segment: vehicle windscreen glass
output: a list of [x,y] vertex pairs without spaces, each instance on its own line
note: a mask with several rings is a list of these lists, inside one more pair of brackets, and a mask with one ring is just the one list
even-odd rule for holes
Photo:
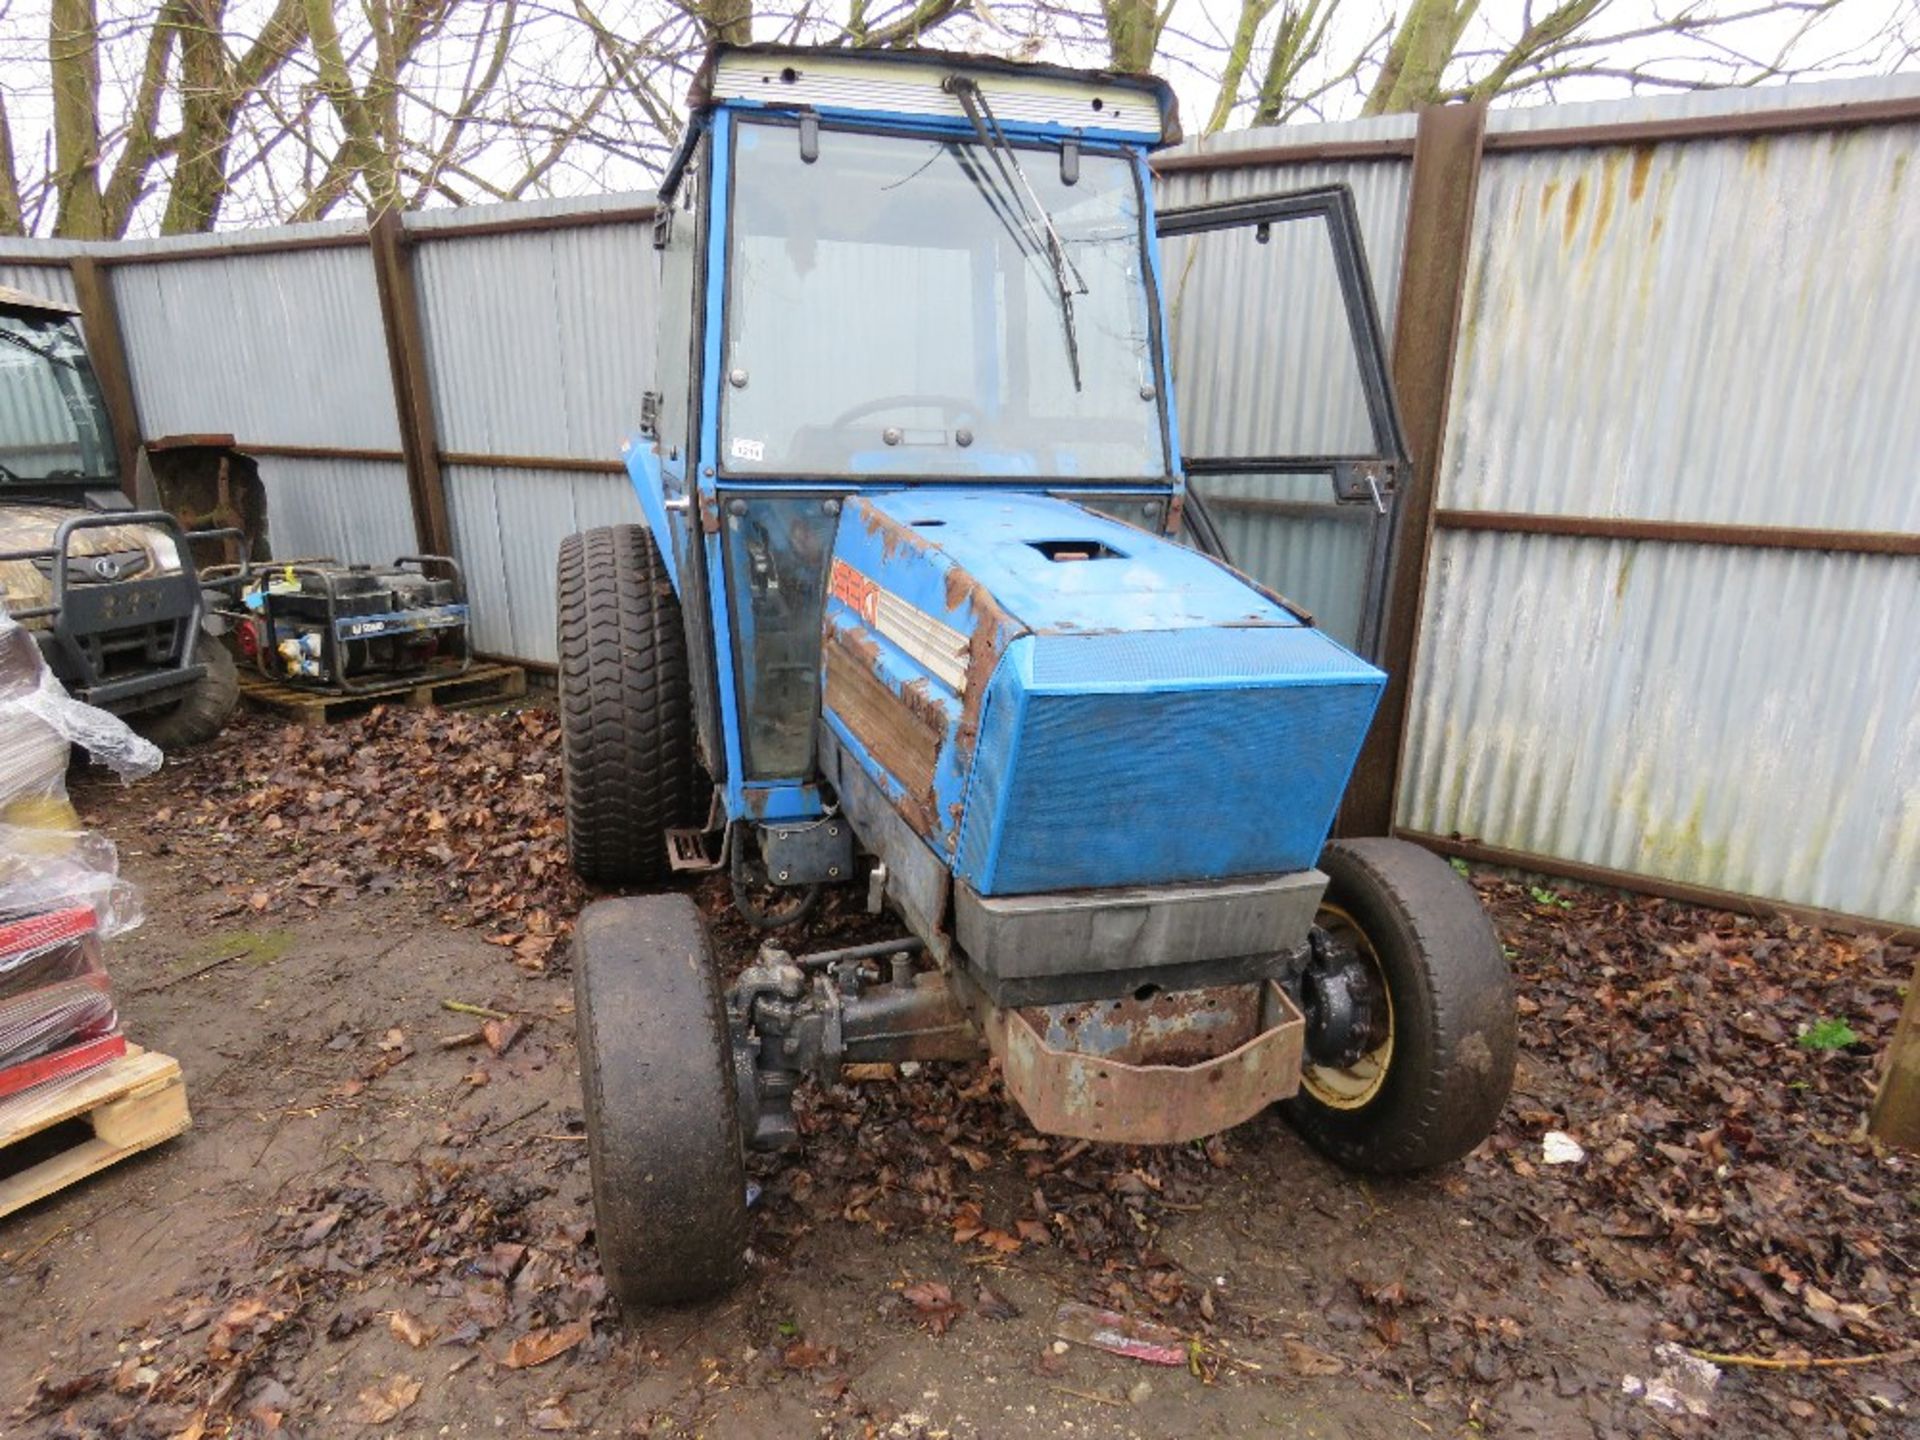
[[0,483],[57,482],[116,483],[117,464],[102,400],[76,326],[69,320],[0,314]]
[[[728,306],[721,381],[720,463],[734,474],[1154,478],[1167,474],[1141,229],[1141,202],[1131,162],[1118,155],[1081,154],[1075,184],[1065,183],[1058,149],[1016,148],[1021,183],[1006,151],[971,141],[823,130],[814,162],[804,160],[796,127],[741,124],[735,141]],[[1067,263],[1056,268],[1046,228],[1050,220]]]

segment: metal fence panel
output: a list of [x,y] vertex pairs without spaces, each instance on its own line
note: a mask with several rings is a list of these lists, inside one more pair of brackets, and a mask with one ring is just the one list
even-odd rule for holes
[[0,258],[0,287],[12,288],[36,296],[59,301],[73,306],[78,303],[71,273],[64,265],[56,266],[10,263],[4,258]]
[[398,463],[339,459],[299,459],[263,456],[256,462],[266,498],[272,553],[279,560],[328,556],[350,563],[382,563],[417,550],[404,466]]
[[1433,548],[1399,819],[1404,827],[1519,851],[1903,923],[1920,924],[1920,655],[1912,627],[1920,611],[1920,563],[1911,559],[1443,531]]
[[1489,111],[1486,131],[1491,135],[1711,117],[1730,117],[1791,109],[1866,102],[1920,95],[1920,76],[1909,72],[1876,77],[1858,77],[1734,88],[1708,89],[1656,96],[1647,95],[1570,103],[1502,106]]
[[1908,173],[1920,149],[1920,126],[1882,126],[1858,130],[1488,156],[1483,166],[1440,492],[1444,508],[1863,530],[1920,530],[1920,487],[1900,482],[1920,452],[1920,406],[1911,402],[1920,345],[1920,192]]
[[441,445],[452,452],[615,460],[621,442],[638,427],[641,395],[652,384],[657,262],[647,224],[611,223],[594,226],[468,238],[450,236],[415,245],[414,255]]
[[[1856,531],[1920,531],[1920,490],[1910,483],[1920,426],[1910,393],[1920,366],[1920,195],[1911,182],[1920,125],[1490,154],[1483,163],[1439,493],[1442,509]],[[1441,530],[1430,560],[1397,821],[1404,827],[1560,860],[1908,924],[1920,923],[1920,657],[1911,629],[1920,610],[1920,561],[1904,557]],[[1493,115],[1488,133],[1713,114],[1920,93],[1906,79]]]
[[445,470],[456,549],[466,571],[474,617],[474,642],[480,651],[539,664],[556,663],[555,562],[560,543],[569,533],[599,525],[643,522],[639,505],[625,474],[602,474],[487,466],[455,466]]
[[271,252],[115,265],[110,273],[142,425],[148,439],[174,434],[228,433],[245,443],[398,450],[400,440],[371,254],[358,247]]

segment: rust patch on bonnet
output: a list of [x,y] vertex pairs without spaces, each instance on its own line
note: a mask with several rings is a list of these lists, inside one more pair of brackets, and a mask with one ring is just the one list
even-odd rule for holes
[[938,832],[934,780],[940,746],[947,735],[946,705],[927,693],[926,681],[916,681],[898,694],[877,675],[878,642],[862,628],[830,625],[825,642],[825,682],[823,704],[834,711],[880,766],[907,792],[893,801],[896,810],[916,833],[930,838]]
[[899,522],[862,501],[860,507],[862,521],[868,533],[879,539],[884,557],[890,561],[895,560],[903,549],[922,555],[937,548],[930,539],[911,526]]
[[931,693],[930,681],[923,676],[912,681],[899,692],[899,698],[921,723],[942,737],[948,728],[948,714],[945,702]]
[[980,716],[993,669],[1006,646],[1026,631],[1006,614],[985,586],[959,565],[950,565],[944,578],[944,594],[950,615],[966,607],[974,618],[968,640],[967,681],[955,743],[955,755],[963,772],[969,766],[978,737]]

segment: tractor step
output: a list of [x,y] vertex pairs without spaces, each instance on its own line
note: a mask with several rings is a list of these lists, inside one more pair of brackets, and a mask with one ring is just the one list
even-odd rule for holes
[[264,710],[304,726],[317,727],[367,713],[380,705],[398,705],[414,708],[470,709],[516,699],[527,693],[527,678],[524,667],[483,663],[458,672],[396,680],[391,686],[349,693],[312,690],[269,679],[243,667],[240,673],[241,696],[254,708]]
[[709,873],[722,868],[728,863],[724,843],[717,859],[709,852],[709,841],[718,832],[693,828],[667,830],[669,867],[676,873]]

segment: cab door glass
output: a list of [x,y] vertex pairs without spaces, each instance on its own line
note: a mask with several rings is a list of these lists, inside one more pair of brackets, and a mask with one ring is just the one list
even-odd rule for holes
[[1161,267],[1186,473],[1232,563],[1313,614],[1322,629],[1362,655],[1376,654],[1383,614],[1394,495],[1406,458],[1377,315],[1350,195],[1342,186],[1281,196],[1167,210],[1160,215]]

